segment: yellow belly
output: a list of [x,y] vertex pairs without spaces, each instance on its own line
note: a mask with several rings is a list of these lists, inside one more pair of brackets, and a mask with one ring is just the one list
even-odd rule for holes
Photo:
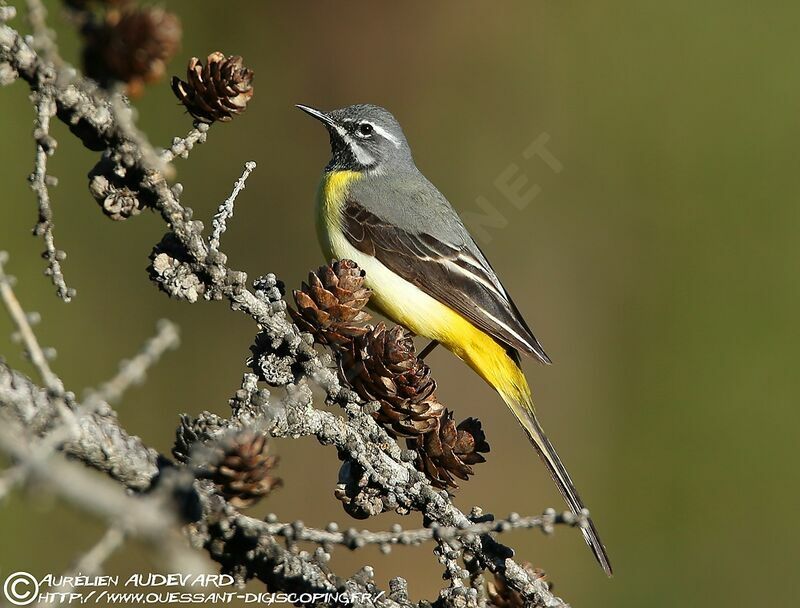
[[439,342],[471,366],[483,379],[500,392],[504,399],[519,402],[530,402],[530,391],[522,373],[503,347],[461,315],[393,272],[373,256],[366,255],[349,243],[341,228],[341,207],[344,203],[351,184],[361,176],[358,172],[341,171],[324,175],[318,194],[317,225],[318,235],[323,250],[328,259],[352,259],[366,272],[365,283],[373,292],[369,305],[393,321],[404,326],[416,334]]

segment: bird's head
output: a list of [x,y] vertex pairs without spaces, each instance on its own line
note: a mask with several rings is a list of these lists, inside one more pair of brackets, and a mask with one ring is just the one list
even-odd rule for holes
[[305,105],[296,106],[325,125],[330,135],[332,157],[328,169],[361,171],[372,170],[381,170],[386,167],[399,166],[413,162],[408,144],[399,123],[390,112],[378,106],[366,104],[359,104],[328,112],[324,112]]

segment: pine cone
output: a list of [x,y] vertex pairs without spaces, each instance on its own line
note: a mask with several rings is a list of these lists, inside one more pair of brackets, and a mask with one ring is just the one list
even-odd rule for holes
[[309,273],[308,284],[304,283],[301,290],[295,290],[293,294],[298,310],[290,309],[291,316],[300,330],[312,334],[316,342],[336,347],[348,345],[354,338],[365,334],[369,329],[362,325],[371,318],[369,314],[362,310],[371,296],[371,291],[364,286],[364,272],[352,260],[340,260],[319,268],[316,273]]
[[340,352],[339,361],[339,378],[366,400],[380,402],[380,408],[374,415],[377,421],[384,425],[397,436],[412,437],[428,433],[435,429],[444,409],[434,395],[436,384],[427,365],[417,357],[411,335],[399,325],[387,330],[384,324],[380,323]]
[[180,425],[176,428],[175,441],[172,450],[173,456],[180,462],[185,463],[189,461],[192,450],[196,444],[200,443],[211,435],[220,431],[223,426],[223,419],[209,411],[203,411],[195,419],[186,414],[180,414]]
[[215,448],[214,453],[208,460],[197,468],[196,473],[198,477],[209,479],[215,484],[217,491],[225,497],[231,505],[240,508],[249,507],[274,489],[282,484],[281,480],[270,475],[278,461],[277,457],[269,455],[266,435],[246,430],[228,436],[222,439]]
[[141,94],[144,84],[161,78],[165,72],[167,63],[178,50],[182,33],[179,18],[159,7],[147,7],[108,11],[100,24],[87,27],[85,32],[86,40],[83,57],[86,74],[106,87],[113,81],[125,82],[128,86],[128,94],[134,96]]
[[417,468],[425,473],[434,485],[439,488],[458,487],[453,477],[463,480],[474,474],[473,464],[485,462],[483,454],[491,450],[487,442],[479,420],[475,418],[469,418],[456,425],[453,419],[453,412],[446,410],[439,422],[439,428],[419,438],[408,440],[408,447],[418,451]]
[[187,70],[187,82],[183,81],[177,77],[172,77],[172,90],[194,118],[202,122],[211,123],[216,121],[229,122],[234,116],[243,112],[253,95],[253,71],[243,66],[241,56],[226,56],[219,51],[209,54],[205,67],[196,56],[190,60]]
[[[503,577],[495,572],[493,582],[487,582],[487,593],[489,601],[489,605],[499,608],[525,608],[529,605],[519,592],[509,587]],[[545,578],[545,573],[541,569],[535,568],[527,561],[522,564],[523,569],[531,576],[538,579]]]

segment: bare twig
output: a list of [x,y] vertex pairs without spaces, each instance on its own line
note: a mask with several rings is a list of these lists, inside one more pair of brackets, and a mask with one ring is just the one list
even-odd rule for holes
[[47,26],[47,10],[41,0],[26,0],[27,8],[28,9],[27,18],[33,32],[33,48],[43,56],[57,64],[61,62],[55,39],[55,32]]
[[38,220],[33,233],[43,238],[45,245],[43,256],[48,262],[46,274],[50,275],[59,297],[67,303],[75,296],[75,290],[67,287],[61,266],[65,253],[56,249],[53,230],[53,214],[49,196],[48,186],[54,184],[55,180],[47,175],[47,158],[55,152],[57,142],[49,133],[50,118],[56,111],[55,101],[51,94],[44,92],[33,92],[33,96],[37,113],[34,132],[34,138],[36,142],[35,168],[29,179],[38,201]]
[[0,6],[0,23],[4,23],[12,20],[17,16],[16,8],[12,6],[7,6],[4,0]]
[[198,121],[185,138],[175,137],[170,148],[162,151],[160,156],[162,161],[166,163],[171,162],[178,157],[183,158],[187,158],[194,145],[205,143],[210,125]]
[[52,430],[40,443],[39,457],[45,459],[50,452],[60,447],[63,442],[80,435],[79,422],[76,415],[70,407],[73,395],[65,393],[63,382],[49,367],[47,354],[40,346],[30,322],[30,316],[25,313],[14,292],[11,283],[11,277],[5,274],[4,265],[7,260],[6,252],[0,252],[0,296],[17,328],[18,333],[24,345],[25,352],[34,365],[48,390],[55,396],[54,407],[63,424]]
[[62,394],[64,390],[62,382],[51,370],[47,359],[30,325],[29,320],[12,289],[10,277],[5,273],[4,266],[8,258],[6,252],[0,252],[0,296],[20,335],[25,351],[48,389],[57,394]]
[[110,403],[116,403],[131,386],[142,382],[148,369],[155,365],[166,351],[177,348],[180,342],[177,326],[170,321],[163,319],[157,323],[157,334],[146,341],[141,350],[132,359],[124,361],[120,364],[119,372],[111,379],[100,386],[96,392],[90,394],[86,401],[93,401],[97,399]]
[[212,234],[209,241],[210,248],[213,250],[219,250],[220,238],[227,228],[226,221],[233,217],[235,200],[246,185],[246,181],[250,174],[256,167],[256,163],[252,161],[248,161],[241,176],[237,181],[231,194],[219,207],[217,212],[214,216],[212,222]]
[[21,464],[17,463],[6,469],[0,477],[0,502],[7,496],[14,486],[23,481],[27,474],[27,468]]
[[74,572],[79,572],[85,574],[92,574],[99,573],[103,565],[110,557],[125,541],[125,532],[116,526],[108,527],[106,532],[100,540],[88,551],[79,559],[74,568]]
[[45,597],[56,598],[56,602],[49,601],[41,601],[37,604],[37,608],[41,608],[64,605],[65,596],[59,595],[69,590],[65,582],[69,576],[82,575],[92,576],[100,573],[103,565],[117,549],[123,545],[126,538],[125,533],[118,526],[110,526],[98,542],[77,560],[73,568],[68,572],[60,577],[62,584],[47,592],[51,595]]
[[462,528],[436,526],[411,530],[403,530],[399,525],[388,531],[376,531],[349,529],[340,532],[336,524],[331,522],[325,530],[307,527],[300,521],[289,523],[277,523],[275,515],[268,515],[264,530],[272,535],[291,539],[298,542],[310,542],[320,545],[339,545],[352,550],[368,545],[378,545],[384,548],[395,545],[410,546],[419,545],[434,540],[448,542],[491,533],[501,533],[519,529],[530,529],[537,528],[548,534],[553,532],[553,524],[561,524],[571,526],[581,526],[580,522],[568,510],[558,514],[552,509],[547,509],[543,515],[523,517],[513,513],[504,519],[473,523]]
[[120,134],[134,145],[146,167],[153,171],[162,171],[166,163],[156,151],[145,134],[135,125],[135,109],[126,101],[121,92],[117,91],[110,95],[110,104],[116,126]]

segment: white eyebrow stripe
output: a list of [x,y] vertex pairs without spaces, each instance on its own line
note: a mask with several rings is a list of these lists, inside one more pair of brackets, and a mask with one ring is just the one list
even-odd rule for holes
[[371,125],[374,131],[393,143],[396,147],[400,148],[401,144],[400,140],[388,131],[382,127],[371,122],[365,121],[366,123]]

